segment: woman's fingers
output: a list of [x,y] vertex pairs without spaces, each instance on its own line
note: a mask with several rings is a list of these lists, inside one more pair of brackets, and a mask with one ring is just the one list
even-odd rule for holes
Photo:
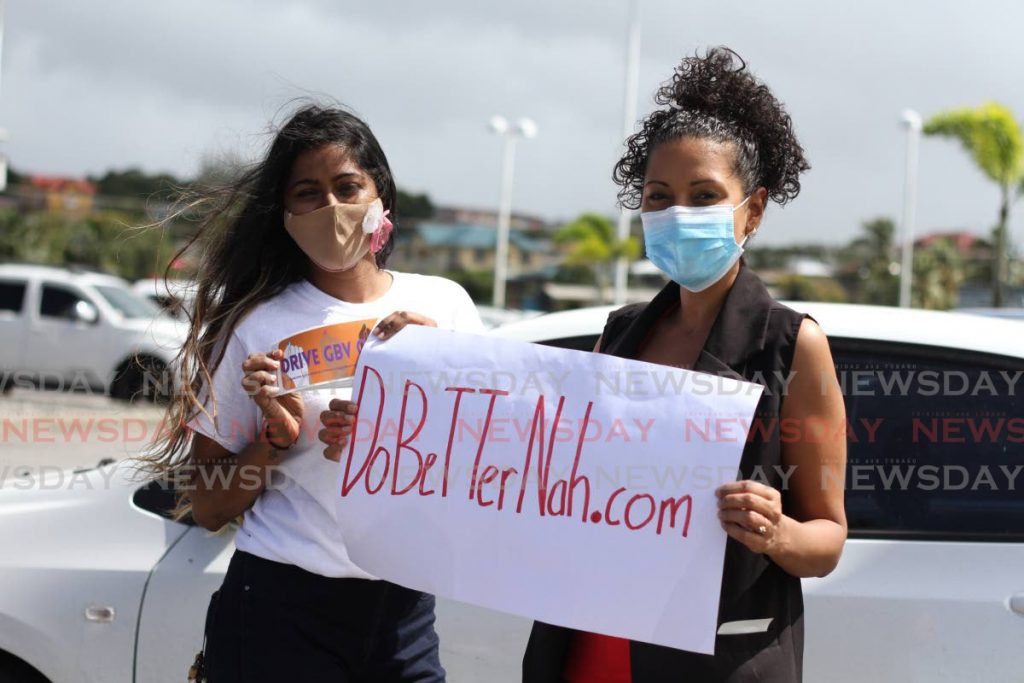
[[255,371],[247,374],[244,378],[244,384],[251,388],[255,393],[255,390],[265,385],[278,386],[277,376],[266,371]]
[[340,428],[350,426],[355,422],[355,415],[343,412],[329,410],[323,411],[320,415],[320,420],[323,425],[330,428]]
[[341,399],[332,399],[328,405],[329,409],[320,413],[320,422],[325,428],[318,433],[319,440],[328,446],[322,451],[325,458],[340,463],[341,454],[347,443],[353,427],[358,406],[353,401]]
[[398,311],[386,317],[378,323],[373,332],[379,339],[384,340],[388,339],[392,337],[405,327],[412,324],[433,327],[437,327],[437,322],[421,314],[405,311]]
[[350,428],[327,428],[322,430],[318,434],[319,440],[327,446],[322,453],[325,458],[339,463],[343,449],[347,446],[350,433]]
[[279,350],[274,350],[268,353],[251,353],[242,364],[243,376],[241,383],[243,388],[260,410],[263,416],[267,436],[276,444],[292,444],[299,436],[303,404],[300,396],[294,393],[284,396],[280,396],[282,389],[279,385],[278,372],[283,352]]
[[341,463],[340,462],[343,446],[339,445],[331,445],[324,449],[323,455],[326,459]]
[[773,525],[772,521],[758,512],[751,510],[743,510],[729,509],[729,510],[719,510],[719,519],[724,523],[731,523],[741,527],[751,532],[757,533],[760,528],[768,529]]
[[281,353],[277,351],[270,354],[258,353],[250,354],[242,364],[243,377],[242,386],[246,393],[262,406],[271,397],[278,391],[277,384],[277,371],[280,363],[273,356]]
[[347,444],[351,430],[343,428],[326,428],[318,431],[318,439],[326,445],[336,445],[343,446]]
[[737,493],[750,493],[760,495],[767,498],[776,498],[780,497],[778,490],[759,482],[752,480],[739,480],[725,483],[716,490],[716,495],[720,498],[727,495]]
[[283,356],[283,352],[276,350],[269,353],[252,353],[243,361],[242,368],[245,373],[262,370],[276,373],[280,366],[280,360]]
[[739,482],[731,482],[719,488],[716,493],[720,511],[752,511],[772,523],[777,523],[782,514],[781,495],[776,489],[754,481],[743,481]]
[[330,401],[328,406],[330,411],[337,412],[342,412],[354,415],[357,411],[357,405],[355,402],[348,400],[335,398]]
[[738,493],[729,495],[719,499],[719,506],[720,510],[727,510],[731,509],[740,510],[753,510],[771,519],[776,519],[777,515],[781,513],[781,505],[774,501],[758,495],[745,493]]

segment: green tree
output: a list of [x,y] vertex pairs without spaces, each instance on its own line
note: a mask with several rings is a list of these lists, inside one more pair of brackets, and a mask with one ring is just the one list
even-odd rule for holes
[[841,259],[854,277],[847,283],[855,300],[861,303],[881,305],[896,305],[898,301],[899,280],[895,273],[893,239],[895,231],[895,224],[890,218],[880,217],[866,222],[862,225],[864,234],[852,241],[843,251]]
[[400,219],[429,219],[434,215],[435,209],[434,205],[428,195],[424,193],[419,194],[406,192],[399,188],[397,190],[397,212]]
[[994,256],[992,284],[992,306],[1003,306],[1007,273],[1009,212],[1016,195],[1024,194],[1024,134],[1009,108],[997,103],[989,102],[973,108],[968,107],[950,110],[933,116],[924,127],[925,134],[948,137],[958,140],[984,174],[999,186],[1000,192],[999,218],[994,233]]
[[607,217],[593,213],[584,213],[558,230],[554,237],[556,243],[567,247],[566,265],[588,267],[591,271],[598,289],[599,303],[605,303],[607,289],[615,262],[621,257],[631,260],[637,259],[640,251],[638,241],[634,236],[620,241],[616,234],[616,227]]
[[81,217],[43,211],[21,214],[14,211],[0,212],[0,260],[6,260],[57,266],[80,265],[132,279],[149,276],[163,271],[174,252],[165,232],[157,228],[136,228],[137,222],[125,215],[113,212],[97,212]]
[[958,301],[959,291],[965,275],[965,267],[963,259],[953,243],[947,239],[939,239],[928,246],[916,248],[913,259],[913,284],[911,297],[913,305],[920,308],[946,310],[954,307]]
[[161,199],[167,199],[176,187],[180,186],[180,181],[172,175],[164,173],[151,175],[137,168],[130,168],[123,171],[109,170],[102,176],[89,178],[97,187],[98,194],[105,196],[144,199],[156,198]]

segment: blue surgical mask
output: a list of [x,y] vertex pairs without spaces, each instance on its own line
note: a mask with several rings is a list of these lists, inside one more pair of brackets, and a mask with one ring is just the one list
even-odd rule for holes
[[733,214],[749,200],[749,196],[736,207],[722,204],[702,207],[673,206],[665,210],[641,213],[647,258],[672,280],[688,290],[698,292],[707,288],[723,277],[741,256],[746,238],[738,245],[735,239]]

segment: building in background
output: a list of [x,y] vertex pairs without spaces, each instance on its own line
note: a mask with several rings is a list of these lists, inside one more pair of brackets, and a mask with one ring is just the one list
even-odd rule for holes
[[97,190],[94,184],[85,179],[40,175],[33,175],[28,178],[28,182],[22,183],[15,189],[18,201],[24,210],[45,210],[61,214],[79,216],[86,215],[92,211]]
[[[497,212],[491,209],[482,209],[466,207],[448,207],[436,207],[432,220],[438,223],[486,226],[493,230],[496,229],[498,219]],[[547,232],[551,226],[543,219],[539,217],[513,213],[510,220],[510,229],[528,232]]]
[[[397,269],[430,274],[445,274],[455,272],[494,271],[497,233],[493,227],[483,225],[422,221],[398,232],[396,245],[391,260]],[[560,260],[549,239],[542,236],[533,236],[515,229],[510,232],[509,251],[509,278],[541,268]]]

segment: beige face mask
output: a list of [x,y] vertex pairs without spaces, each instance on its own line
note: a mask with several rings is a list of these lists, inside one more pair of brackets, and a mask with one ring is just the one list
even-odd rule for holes
[[294,215],[285,210],[284,219],[285,229],[304,253],[319,267],[330,272],[337,272],[351,269],[370,251],[372,234],[379,225],[367,226],[367,220],[373,218],[375,222],[382,220],[383,207],[380,198],[366,204],[339,204],[329,205],[304,214]]

